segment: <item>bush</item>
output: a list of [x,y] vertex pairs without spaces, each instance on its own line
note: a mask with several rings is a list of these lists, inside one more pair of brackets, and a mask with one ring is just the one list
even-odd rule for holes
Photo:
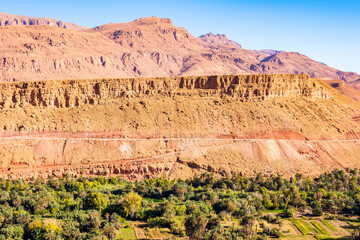
[[4,236],[4,239],[23,239],[24,231],[23,227],[20,225],[7,225],[0,229],[0,235]]
[[129,215],[132,219],[134,218],[136,213],[140,210],[142,202],[142,197],[136,193],[132,192],[130,192],[127,196],[122,199],[120,203],[122,208],[123,214],[124,212],[125,217],[129,217]]
[[102,193],[96,192],[98,193],[90,193],[86,196],[85,201],[85,208],[88,209],[94,209],[100,211],[101,211],[106,208],[106,207],[108,203],[108,199],[101,194]]
[[185,205],[178,205],[174,207],[175,209],[176,215],[181,216],[182,216],[186,215],[186,211],[187,209]]
[[33,239],[54,239],[62,233],[62,229],[59,223],[56,219],[44,219],[42,222],[40,219],[36,219],[28,225],[28,231]]
[[319,206],[315,206],[312,210],[313,215],[316,216],[321,216],[323,213],[322,208]]
[[186,235],[190,238],[188,239],[195,240],[202,239],[205,234],[206,228],[208,221],[208,219],[204,217],[204,216],[200,214],[196,214],[196,215],[191,216],[186,219],[185,226]]
[[297,209],[293,207],[289,206],[291,207],[289,207],[285,210],[284,215],[285,217],[290,218],[294,216],[297,212]]

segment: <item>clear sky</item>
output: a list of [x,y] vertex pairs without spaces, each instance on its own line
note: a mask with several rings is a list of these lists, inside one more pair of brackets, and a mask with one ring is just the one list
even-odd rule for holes
[[38,17],[49,17],[86,26],[93,27],[107,23],[128,22],[140,17],[154,16],[171,18],[176,26],[185,27],[192,35],[197,36],[210,32],[226,34],[230,39],[239,42],[245,49],[273,49],[298,52],[302,53],[313,59],[327,64],[340,70],[360,72],[360,0],[236,0],[181,0],[169,0],[165,1],[149,0],[124,1],[120,0],[60,0],[56,1],[44,0],[14,0],[1,2],[0,12]]

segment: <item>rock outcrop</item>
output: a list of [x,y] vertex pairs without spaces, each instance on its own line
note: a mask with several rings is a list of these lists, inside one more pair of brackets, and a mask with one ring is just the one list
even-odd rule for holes
[[[131,79],[78,80],[34,82],[4,83],[0,84],[0,109],[23,107],[30,105],[37,107],[53,107],[62,108],[77,107],[81,105],[88,104],[92,105],[118,98],[137,98],[146,96],[157,97],[161,97],[178,95],[187,96],[197,94],[201,96],[227,95],[241,101],[250,101],[265,100],[274,97],[300,96],[325,98],[329,97],[326,89],[307,75],[225,75],[223,76],[185,77],[163,78]],[[198,91],[185,91],[187,90],[200,90]]]
[[240,44],[229,39],[227,37],[225,34],[219,34],[207,33],[209,34],[205,34],[199,37],[201,40],[210,44],[211,44],[214,49],[227,48],[242,48],[242,46]]
[[0,176],[29,179],[33,177],[96,175],[121,175],[129,180],[159,176],[180,177],[190,177],[197,173],[208,171],[220,175],[236,173],[251,175],[259,171],[270,173],[279,172],[287,176],[300,172],[310,176],[335,168],[358,167],[360,128],[359,120],[360,112],[359,103],[345,97],[321,80],[313,79],[306,75],[231,75],[165,78],[76,80],[0,83]]

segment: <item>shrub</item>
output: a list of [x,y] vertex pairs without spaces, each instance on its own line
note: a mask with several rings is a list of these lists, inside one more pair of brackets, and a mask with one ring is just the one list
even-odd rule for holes
[[127,196],[122,199],[120,203],[125,217],[129,217],[134,218],[136,213],[140,210],[142,202],[142,197],[136,193],[132,192],[130,192]]
[[108,203],[108,199],[101,194],[102,193],[96,192],[98,193],[90,193],[86,196],[85,201],[85,208],[90,209],[94,209],[100,211],[101,211],[106,208],[106,207]]
[[289,206],[291,207],[289,207],[285,210],[284,215],[285,217],[289,218],[293,217],[296,213],[297,212],[296,208]]
[[200,214],[196,214],[196,215],[191,216],[186,219],[185,226],[186,235],[188,236],[190,240],[195,240],[202,239],[205,233],[207,224],[208,223],[208,219],[204,217],[204,216]]

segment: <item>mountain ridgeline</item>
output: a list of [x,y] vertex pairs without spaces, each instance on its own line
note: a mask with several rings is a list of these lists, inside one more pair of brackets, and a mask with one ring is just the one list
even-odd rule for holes
[[307,73],[312,77],[323,78],[339,79],[351,82],[360,78],[356,73],[344,72],[325,65],[298,53],[269,50],[254,51],[245,49],[239,44],[228,39],[225,35],[208,33],[198,38],[193,36],[185,29],[174,26],[171,20],[157,17],[141,18],[129,23],[109,24],[90,29],[73,24],[65,23],[54,19],[34,18],[5,14],[0,14],[0,72],[0,81],[23,81],[67,79],[80,79],[138,77],[198,76],[204,75],[243,74],[270,73],[299,74]]

